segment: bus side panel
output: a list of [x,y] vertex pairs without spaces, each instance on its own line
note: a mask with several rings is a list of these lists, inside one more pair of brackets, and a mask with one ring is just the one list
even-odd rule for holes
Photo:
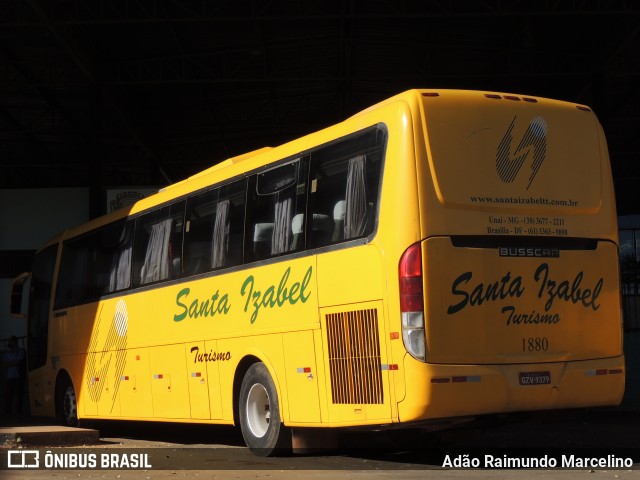
[[126,351],[125,367],[120,378],[120,387],[119,392],[121,413],[123,417],[138,418],[149,418],[153,416],[153,404],[151,390],[151,385],[149,375],[149,356],[147,348],[140,348],[136,349],[131,349]]
[[[97,404],[97,413],[99,417],[121,416],[119,389],[121,381],[118,369],[118,363],[121,363],[126,356],[126,350],[121,350],[113,352],[105,352],[112,360],[105,365],[103,376],[91,378],[88,388],[90,395],[96,392],[100,392],[97,396],[91,399]],[[94,359],[103,355],[103,352],[88,354],[88,360]]]
[[[226,362],[231,355],[229,351],[224,352],[219,350],[217,340],[205,341],[205,352],[209,356],[203,359],[206,361],[206,381],[208,385],[208,406],[210,413],[210,418],[215,419],[222,419],[222,402],[220,386],[220,366],[221,362]],[[192,346],[188,354],[187,365],[195,365],[196,360],[201,365],[203,358],[196,359]]]
[[182,344],[168,345],[149,348],[150,374],[154,416],[158,418],[191,418],[191,413],[184,348]]
[[372,423],[385,423],[391,421],[391,402],[389,386],[390,371],[385,343],[384,315],[381,301],[357,303],[321,309],[323,343],[326,347],[326,357],[324,386],[328,399],[328,422],[334,425],[354,425]]
[[[272,263],[245,270],[189,280],[164,287],[134,294],[126,297],[130,316],[128,332],[129,344],[133,346],[148,346],[166,343],[207,341],[218,338],[249,337],[278,332],[310,329],[318,326],[315,260],[312,256],[285,262]],[[217,350],[207,349],[207,353],[225,353],[229,350],[218,345]],[[231,356],[235,359],[241,352],[232,352]]]
[[289,414],[288,421],[292,423],[317,423],[321,421],[318,388],[318,383],[322,377],[318,373],[315,362],[316,354],[314,344],[314,333],[310,331],[283,333],[282,344],[287,389],[288,393],[286,399]]
[[[185,354],[187,370],[186,372],[188,385],[191,418],[198,419],[211,419],[209,388],[210,390],[209,380],[210,376],[217,377],[217,370],[215,362],[209,363],[209,359],[213,360],[218,357],[211,353],[216,350],[206,351],[205,341],[188,343],[185,346]],[[214,345],[216,342],[207,342]]]
[[387,364],[386,335],[385,317],[382,300],[385,288],[384,271],[379,250],[374,243],[363,246],[318,255],[318,277],[321,327],[323,342],[325,376],[323,380],[327,398],[327,422],[333,425],[354,425],[378,422],[390,422],[391,416],[388,370],[381,370]]
[[317,259],[318,265],[318,283],[319,287],[318,296],[320,307],[336,305],[345,305],[366,300],[383,298],[385,285],[384,278],[384,271],[382,267],[380,253],[376,246],[370,244],[362,247],[339,250],[330,253],[318,255]]
[[[363,125],[382,123],[387,127],[388,133],[375,236],[368,244],[318,255],[318,294],[322,325],[325,389],[328,423],[332,425],[351,425],[393,422],[397,416],[395,404],[397,396],[404,396],[403,377],[393,368],[405,353],[399,333],[401,329],[399,315],[390,312],[396,312],[399,299],[397,287],[398,260],[405,248],[420,239],[420,230],[414,155],[412,111],[416,110],[414,97],[408,96],[391,101],[361,114],[355,119]],[[354,359],[362,353],[363,363]],[[363,371],[365,362],[369,362],[368,369]]]
[[[89,340],[89,344],[85,346],[77,342],[73,344],[68,339],[62,340],[58,348],[62,358],[67,358],[64,354],[82,349],[83,355],[72,355],[69,361],[78,362],[85,368],[82,374],[74,379],[74,384],[82,410],[82,403],[86,415],[92,414],[100,417],[121,416],[119,392],[127,355],[127,345],[126,326],[121,322],[126,321],[118,308],[123,304],[110,301],[104,301],[75,307],[71,307],[55,313],[60,325],[64,325],[63,331],[77,331],[78,338],[85,338]],[[90,326],[94,326],[91,334],[80,333]],[[96,319],[93,323],[89,319]]]

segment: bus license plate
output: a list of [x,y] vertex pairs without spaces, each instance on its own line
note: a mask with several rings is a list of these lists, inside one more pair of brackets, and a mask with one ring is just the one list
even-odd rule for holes
[[549,371],[545,371],[541,372],[519,372],[519,383],[524,386],[529,385],[547,385],[551,383],[551,376]]

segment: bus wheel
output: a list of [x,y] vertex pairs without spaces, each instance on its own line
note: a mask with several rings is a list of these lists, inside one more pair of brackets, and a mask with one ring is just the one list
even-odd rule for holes
[[253,453],[260,456],[268,456],[281,455],[289,452],[291,448],[291,431],[282,424],[279,406],[275,385],[264,363],[256,363],[249,368],[243,379],[240,391],[239,402],[239,413],[241,430],[246,444]]
[[65,380],[60,388],[58,401],[59,409],[58,415],[62,424],[65,426],[74,427],[78,427],[80,424],[77,413],[77,400],[75,390],[73,386],[69,380]]

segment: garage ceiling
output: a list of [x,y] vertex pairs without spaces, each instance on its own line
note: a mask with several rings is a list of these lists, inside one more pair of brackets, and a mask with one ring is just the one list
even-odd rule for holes
[[96,192],[111,186],[159,186],[182,179],[225,158],[267,145],[276,145],[334,123],[382,99],[409,88],[462,88],[512,92],[563,99],[593,106],[608,135],[620,213],[640,213],[640,51],[640,1],[536,0],[433,1],[401,0],[342,1],[66,0],[0,0],[0,188],[89,186]]

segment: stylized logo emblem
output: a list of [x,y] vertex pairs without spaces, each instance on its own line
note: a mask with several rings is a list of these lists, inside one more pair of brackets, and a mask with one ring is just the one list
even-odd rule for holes
[[114,321],[117,333],[120,337],[124,337],[127,333],[128,325],[128,313],[127,306],[125,301],[121,299],[117,303],[115,312],[114,317]]
[[9,450],[7,454],[7,468],[39,468],[40,464],[39,457],[41,453],[37,450]]
[[512,121],[504,135],[497,149],[496,164],[496,169],[501,180],[506,183],[510,183],[514,181],[523,165],[528,158],[531,162],[531,173],[528,181],[527,190],[528,190],[536,176],[546,156],[547,136],[548,127],[546,121],[540,116],[533,118],[514,152],[512,149],[512,143],[513,139],[512,132],[516,123],[517,115]]
[[[93,331],[89,346],[89,353],[87,359],[87,367],[85,373],[90,400],[99,403],[103,394],[111,394],[111,412],[114,409],[120,384],[119,380],[113,383],[113,387],[109,387],[109,382],[122,377],[126,364],[126,360],[128,337],[128,309],[125,301],[121,299],[116,304],[113,317],[100,313],[97,324]],[[100,332],[106,328],[107,332]]]

